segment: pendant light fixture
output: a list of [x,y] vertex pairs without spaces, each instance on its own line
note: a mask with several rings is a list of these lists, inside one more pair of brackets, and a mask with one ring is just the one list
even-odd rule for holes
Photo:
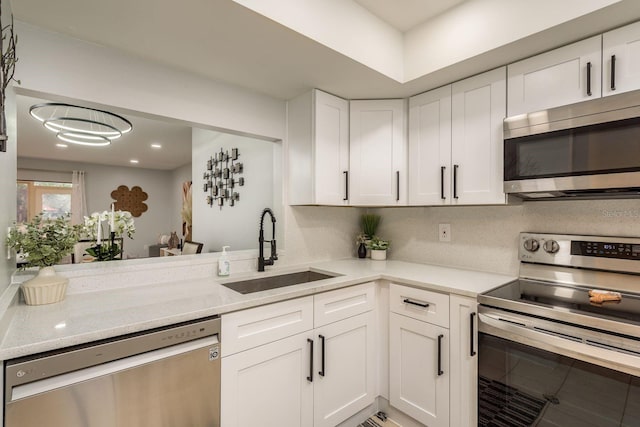
[[132,125],[130,121],[117,114],[102,110],[63,103],[42,103],[31,106],[29,110],[30,115],[43,124],[45,128],[55,133],[58,139],[73,144],[92,146],[108,146],[112,141],[121,137],[132,130]]

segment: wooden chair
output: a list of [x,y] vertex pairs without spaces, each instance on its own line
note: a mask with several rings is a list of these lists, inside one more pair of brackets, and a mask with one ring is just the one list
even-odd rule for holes
[[198,254],[202,252],[203,247],[203,243],[194,242],[190,241],[185,241],[182,248],[182,253],[183,255],[194,254]]

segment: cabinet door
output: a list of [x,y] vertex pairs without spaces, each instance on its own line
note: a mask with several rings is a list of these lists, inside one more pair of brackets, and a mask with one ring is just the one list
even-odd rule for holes
[[302,205],[317,204],[340,205],[346,204],[346,196],[348,173],[349,162],[348,101],[314,89],[287,102],[287,143],[288,165],[288,202],[292,205]]
[[349,141],[349,102],[345,100],[323,92],[315,90],[314,95],[315,119],[314,134],[315,160],[314,158],[315,177],[314,181],[315,187],[316,204],[333,205],[348,205]]
[[451,295],[450,300],[451,305],[450,310],[451,317],[450,322],[450,353],[451,357],[450,362],[451,369],[450,380],[450,404],[452,409],[450,427],[465,427],[477,425],[477,378],[478,374],[477,355],[477,322],[476,299]]
[[603,34],[603,95],[605,96],[640,89],[640,22],[632,24]]
[[408,201],[409,205],[436,205],[449,204],[451,199],[450,188],[451,144],[451,85],[409,98],[409,164]]
[[316,349],[316,376],[314,380],[314,427],[333,427],[374,402],[376,395],[376,372],[375,319],[374,312],[370,311],[323,327],[315,330]]
[[452,204],[504,204],[506,200],[503,190],[503,123],[506,113],[506,95],[505,68],[504,67],[452,84]]
[[406,204],[407,193],[405,123],[405,100],[360,100],[350,102],[350,180],[351,190],[350,199],[352,205],[372,205],[389,206]]
[[508,116],[532,112],[600,97],[601,93],[601,36],[597,36],[508,65]]
[[[449,348],[448,330],[444,328],[396,314],[390,313],[390,340],[389,344],[390,360],[390,404],[423,424],[433,427],[449,427]],[[441,362],[439,367],[438,358]]]
[[313,383],[306,379],[310,374],[310,343],[306,342],[310,334],[300,334],[229,356],[222,359],[221,374],[221,426],[230,427],[262,426],[283,427],[311,427],[313,423]]

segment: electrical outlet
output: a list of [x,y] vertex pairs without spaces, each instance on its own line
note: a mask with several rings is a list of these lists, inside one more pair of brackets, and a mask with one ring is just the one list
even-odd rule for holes
[[450,224],[439,224],[439,241],[442,242],[450,242],[451,240],[451,228]]

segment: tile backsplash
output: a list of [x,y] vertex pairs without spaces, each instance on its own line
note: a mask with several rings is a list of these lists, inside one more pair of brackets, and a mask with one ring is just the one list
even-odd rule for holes
[[[594,235],[629,236],[640,236],[640,200],[631,199],[627,200],[538,201],[506,206],[480,206],[381,208],[374,211],[383,217],[378,233],[383,237],[392,240],[389,258],[422,263],[430,263],[510,274],[518,274],[517,245],[518,234],[522,231]],[[451,224],[451,242],[439,242],[438,237],[438,226],[441,222]]]

